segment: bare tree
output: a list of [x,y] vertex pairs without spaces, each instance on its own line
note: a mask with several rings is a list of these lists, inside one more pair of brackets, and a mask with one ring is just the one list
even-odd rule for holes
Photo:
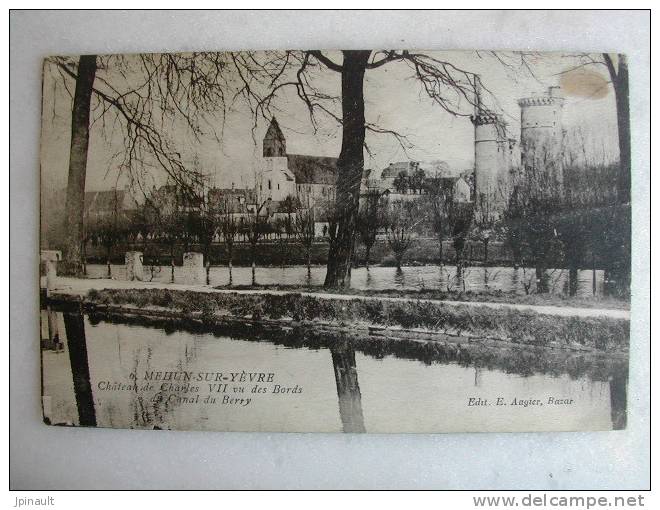
[[269,211],[268,207],[271,202],[271,198],[264,199],[261,191],[263,187],[262,182],[262,175],[255,172],[254,180],[255,182],[255,204],[252,204],[247,216],[245,225],[247,238],[250,244],[250,253],[252,273],[252,286],[256,285],[256,261],[258,244],[261,238],[264,237],[268,230]]
[[76,79],[71,126],[71,140],[67,189],[65,221],[65,237],[61,269],[63,274],[83,275],[83,237],[84,199],[88,148],[89,142],[89,122],[92,91],[97,67],[96,56],[85,55],[80,57]]
[[465,255],[464,253],[466,240],[473,222],[474,208],[472,202],[459,202],[452,199],[450,203],[448,218],[449,228],[455,253],[456,277],[459,279],[463,278],[465,262]]
[[392,185],[393,183],[394,188],[398,193],[403,194],[407,193],[409,187],[409,179],[407,173],[404,171],[400,171],[394,179]]
[[153,168],[159,168],[180,187],[199,181],[200,177],[184,164],[181,154],[167,137],[167,127],[177,120],[182,121],[197,140],[204,133],[203,124],[213,131],[205,116],[211,112],[224,112],[226,87],[224,53],[191,53],[187,54],[143,54],[136,56],[111,55],[107,56],[85,55],[76,60],[64,57],[46,59],[44,72],[49,72],[70,95],[71,80],[75,83],[71,124],[71,144],[67,190],[63,271],[75,275],[81,274],[83,265],[81,245],[84,214],[84,199],[90,126],[99,122],[106,141],[110,141],[116,131],[120,132],[124,145],[119,157],[118,167],[136,187],[144,189],[146,177]]
[[238,233],[238,225],[233,213],[233,204],[230,203],[228,198],[225,197],[222,201],[220,207],[220,220],[219,227],[223,242],[225,254],[227,258],[227,262],[229,275],[229,285],[231,286],[233,282],[232,270],[234,246],[235,240]]
[[206,273],[206,284],[210,285],[211,252],[211,248],[220,227],[220,215],[215,203],[210,200],[207,192],[203,192],[199,200],[200,207],[196,210],[196,214],[193,218],[193,226],[198,241],[202,249]]
[[409,179],[409,183],[411,190],[415,193],[422,193],[424,190],[424,186],[426,178],[426,175],[423,169],[422,169],[417,166],[413,172]]
[[421,224],[422,220],[417,201],[398,200],[392,202],[388,210],[386,230],[388,244],[394,253],[397,269],[400,270],[405,254],[411,246],[415,237],[417,227]]
[[610,83],[615,93],[619,152],[619,171],[617,175],[617,199],[620,204],[630,203],[631,146],[630,141],[630,116],[629,93],[629,75],[627,58],[625,54],[598,53],[578,53],[565,55],[566,57],[575,59],[576,63],[560,74],[564,74],[584,68],[605,68],[610,79]]
[[442,179],[438,178],[429,178],[426,183],[426,201],[430,210],[429,218],[433,232],[436,234],[438,241],[440,266],[443,262],[443,241],[446,235],[450,234],[450,224],[449,219],[453,201],[453,188],[446,185]]
[[[312,125],[316,126],[316,114],[324,114],[342,125],[342,145],[337,165],[337,187],[336,200],[337,229],[330,246],[325,287],[344,287],[350,285],[350,270],[353,257],[361,181],[364,167],[365,130],[393,135],[403,145],[407,139],[398,133],[366,122],[364,108],[364,78],[367,71],[397,62],[407,66],[425,94],[446,111],[454,115],[469,116],[471,112],[460,108],[461,104],[475,105],[475,75],[447,61],[419,52],[387,50],[375,51],[350,50],[342,51],[343,62],[339,63],[320,50],[305,51],[267,52],[262,58],[251,52],[232,55],[232,59],[243,85],[239,93],[250,102],[256,121],[259,117],[270,118],[274,99],[285,88],[292,87],[308,109]],[[341,96],[333,96],[314,86],[314,73],[320,70],[330,70],[341,75]],[[341,104],[341,114],[336,112]]]
[[[541,164],[536,165],[532,164],[525,169],[522,176],[514,186],[504,218],[506,229],[515,232],[521,254],[521,264],[533,261],[536,273],[536,289],[539,294],[549,292],[549,283],[547,271],[550,264],[561,260],[562,252],[562,245],[558,235],[559,229],[559,219],[561,215],[563,204],[562,188],[554,173]],[[544,161],[544,148],[540,146],[535,149],[540,156],[533,161]]]
[[383,213],[385,209],[384,201],[386,200],[380,190],[369,190],[362,196],[362,204],[359,211],[357,229],[360,236],[361,240],[365,247],[365,264],[367,269],[369,269],[370,256],[371,250],[376,241],[377,235],[380,230],[384,225],[383,217]]
[[128,220],[121,209],[116,189],[112,191],[113,197],[109,204],[103,204],[110,206],[110,210],[101,210],[90,216],[87,232],[92,243],[103,247],[105,250],[107,273],[108,278],[112,278],[111,263],[112,250],[121,242],[126,238],[128,230]]
[[305,258],[306,262],[308,279],[311,278],[311,252],[316,237],[315,232],[315,211],[313,205],[307,204],[299,207],[293,220],[293,232],[297,239],[301,244],[305,253]]

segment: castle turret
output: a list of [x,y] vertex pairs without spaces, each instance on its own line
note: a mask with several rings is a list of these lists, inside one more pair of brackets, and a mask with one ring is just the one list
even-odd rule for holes
[[286,157],[286,141],[284,136],[275,117],[273,117],[270,124],[263,141],[263,157]]
[[510,155],[514,142],[506,137],[506,125],[501,116],[485,109],[481,109],[471,117],[475,130],[475,147],[474,200],[475,200],[476,214],[483,220],[494,220],[501,216],[507,201],[507,193],[511,159]]
[[474,191],[475,213],[477,221],[493,221],[501,217],[507,203],[511,164],[511,152],[515,142],[507,137],[506,124],[502,117],[484,106],[482,99],[483,89],[480,79],[476,76],[475,83],[475,111],[471,118],[474,125],[474,154],[475,158],[474,175]]
[[564,100],[559,93],[560,87],[549,87],[545,95],[523,98],[518,101],[521,111],[521,145],[522,169],[528,172],[535,171],[555,178],[560,185],[563,181],[562,155],[563,137],[562,112]]

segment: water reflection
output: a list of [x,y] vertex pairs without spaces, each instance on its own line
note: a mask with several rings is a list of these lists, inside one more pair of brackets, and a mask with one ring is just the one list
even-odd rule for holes
[[[484,430],[533,430],[620,429],[626,426],[627,360],[595,355],[558,352],[550,356],[539,350],[488,348],[468,344],[391,340],[305,328],[276,328],[238,323],[223,327],[167,320],[93,314],[88,316],[75,311],[42,311],[42,349],[44,416],[53,424],[166,429],[375,432],[428,432]],[[287,388],[301,387],[301,393],[259,395],[253,383],[246,386],[246,393],[228,396],[251,400],[247,405],[225,402],[226,393],[194,392],[190,383],[172,380],[173,386],[144,382],[144,373],[213,373],[245,370],[250,373],[275,372],[277,384]],[[468,398],[476,396],[493,401],[499,396],[529,399],[553,397],[574,400],[575,406],[529,409],[518,408],[500,409],[467,407]],[[56,335],[64,347],[56,347]],[[198,402],[189,401],[199,394]]]
[[[360,267],[351,269],[351,287],[360,290],[383,290],[390,289],[413,290],[425,289],[482,291],[487,290],[508,292],[513,291],[522,293],[535,291],[535,277],[533,269],[504,267],[465,267],[461,278],[457,277],[455,266],[450,265],[438,266],[413,266],[400,268],[376,266],[368,268]],[[309,273],[305,266],[291,266],[287,267],[256,267],[256,281],[263,285],[322,285],[325,278],[326,266],[311,266]],[[548,270],[550,292],[561,293],[566,291],[568,283],[568,272],[561,270]],[[585,297],[594,295],[593,271],[589,270],[579,270],[577,294]],[[230,285],[229,272],[228,267],[214,267],[210,268],[210,286]],[[250,267],[232,267],[232,285],[250,285],[252,280],[252,271]],[[162,268],[155,268],[153,274],[149,268],[145,269],[146,278],[165,283],[171,280],[170,266]],[[89,278],[105,278],[108,272],[105,265],[88,265],[87,269]],[[604,291],[604,272],[599,270],[595,272],[595,293],[601,295]],[[113,279],[126,280],[125,266],[112,266]],[[177,265],[174,271],[174,283],[186,283],[185,271]]]
[[347,341],[341,341],[331,348],[332,359],[336,383],[339,406],[339,410],[344,432],[365,432],[360,390],[358,382],[358,378],[354,351]]
[[78,313],[63,313],[72,375],[74,392],[78,411],[79,423],[82,426],[95,426],[97,425],[90,377],[84,319],[82,314]]

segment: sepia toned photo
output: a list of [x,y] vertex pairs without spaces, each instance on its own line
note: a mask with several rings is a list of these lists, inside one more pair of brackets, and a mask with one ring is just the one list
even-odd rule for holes
[[631,163],[628,67],[625,55],[611,53],[376,50],[285,50],[48,57],[43,63],[41,152],[40,313],[43,420],[49,425],[180,430],[293,432],[410,433],[615,430],[626,429],[630,322],[631,242],[630,185]]

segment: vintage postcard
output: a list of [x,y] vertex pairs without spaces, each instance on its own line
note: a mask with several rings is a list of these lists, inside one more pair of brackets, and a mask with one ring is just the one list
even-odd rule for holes
[[50,57],[44,60],[41,153],[41,349],[43,418],[50,425],[180,430],[381,433],[613,430],[626,428],[630,306],[630,133],[627,60],[622,54],[384,50],[350,51],[290,50]]

